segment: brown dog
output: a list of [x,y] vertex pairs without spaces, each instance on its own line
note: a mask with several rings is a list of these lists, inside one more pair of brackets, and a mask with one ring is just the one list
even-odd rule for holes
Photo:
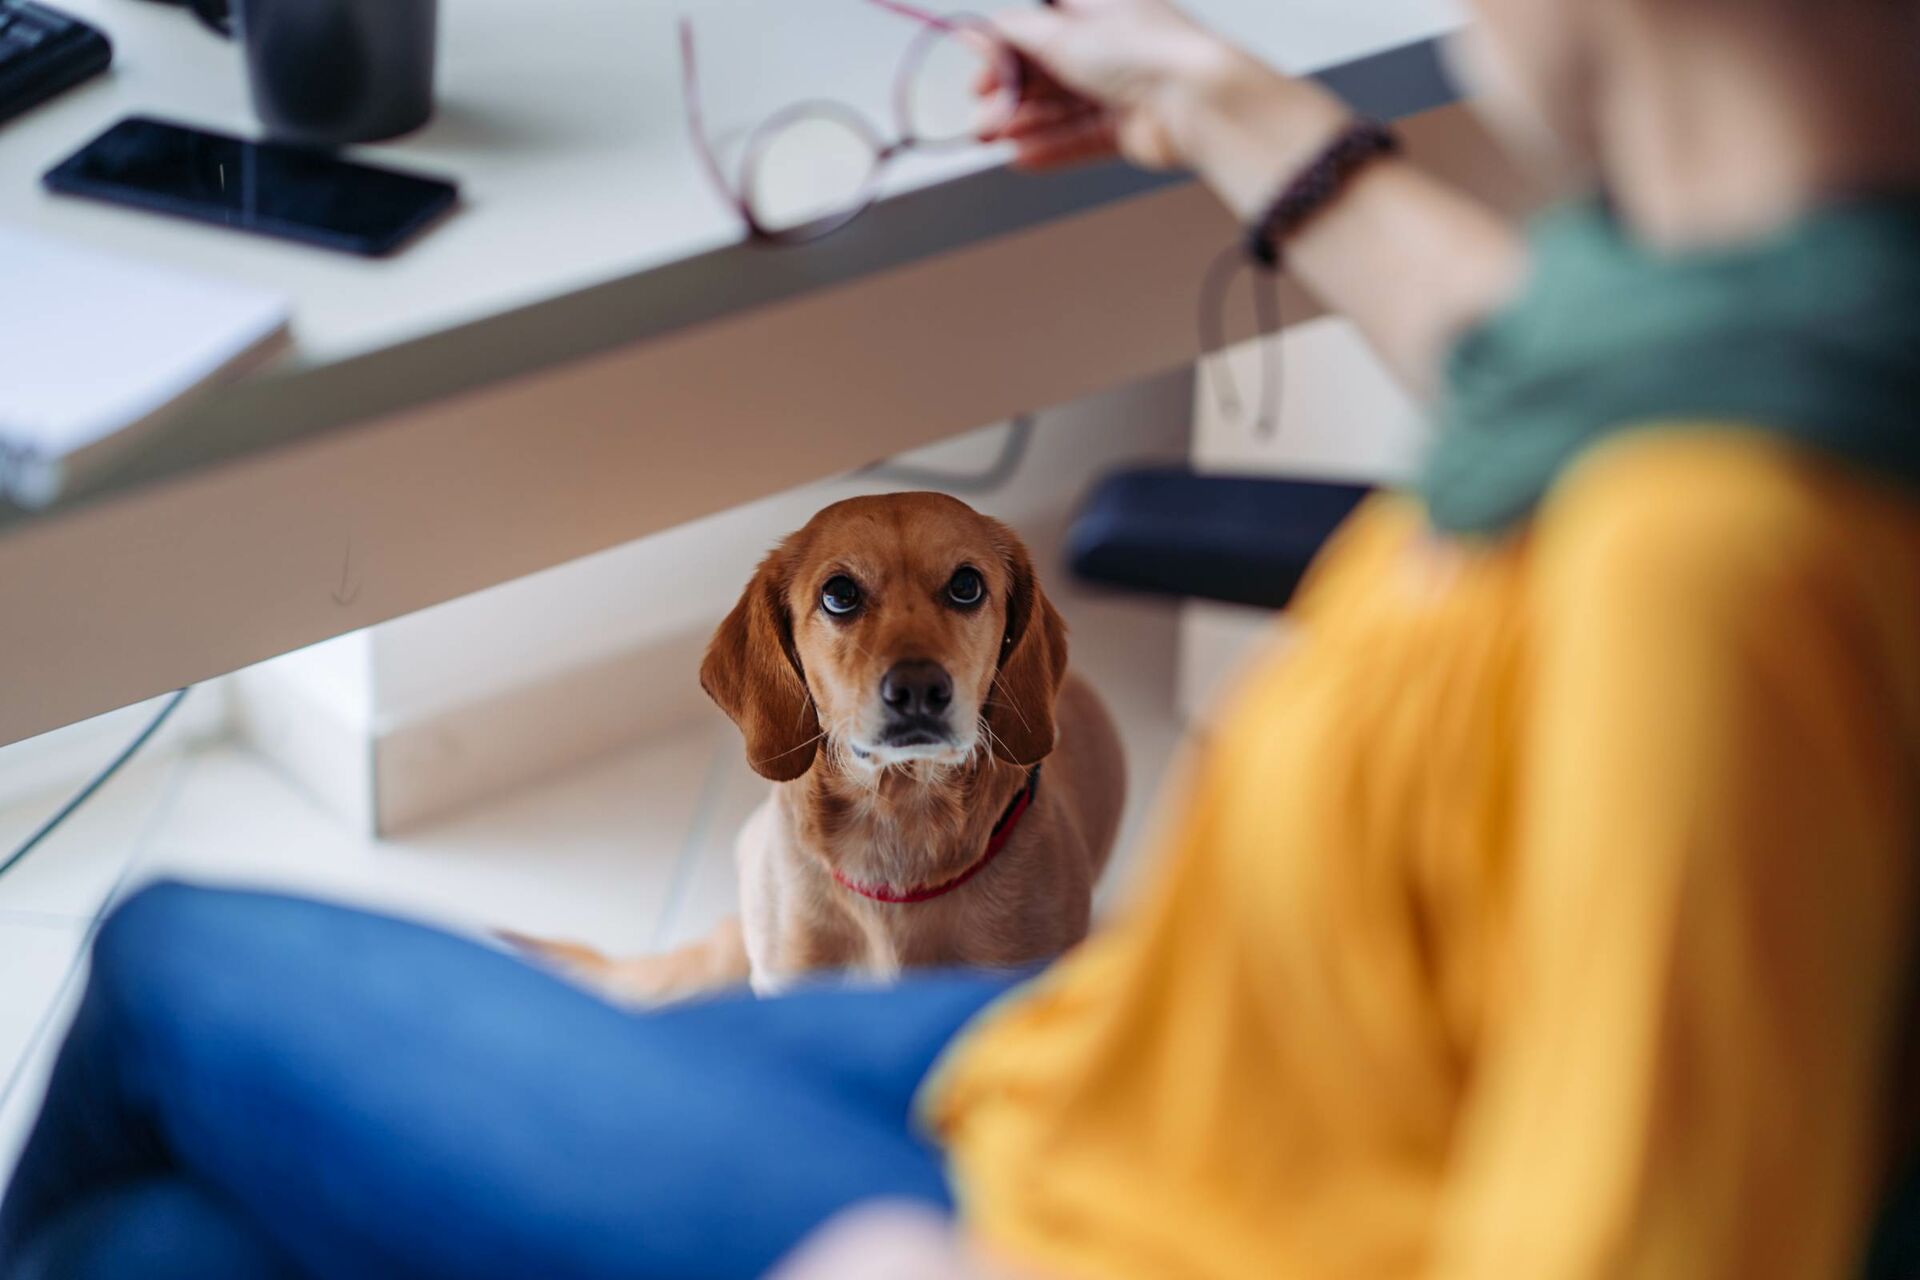
[[1053,957],[1086,935],[1095,881],[1110,852],[1124,799],[1124,763],[1113,723],[1092,688],[1066,672],[1065,625],[1038,586],[1028,554],[1011,529],[942,494],[910,493],[847,500],[825,508],[767,557],[711,641],[701,672],[702,686],[742,730],[751,767],[777,784],[736,840],[742,912],[704,941],[665,955],[618,961],[570,944],[515,941],[618,997],[654,1001],[743,980],[765,993],[808,973],[831,969],[889,978],[905,967],[949,965],[1013,967]]

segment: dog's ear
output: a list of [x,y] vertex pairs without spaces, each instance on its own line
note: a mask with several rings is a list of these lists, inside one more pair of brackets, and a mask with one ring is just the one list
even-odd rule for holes
[[732,611],[718,627],[707,648],[700,675],[702,688],[739,728],[744,736],[749,765],[773,781],[789,781],[806,774],[815,759],[821,728],[794,642],[791,618],[786,596],[793,558],[790,547],[785,545],[766,556]]
[[1055,702],[1067,662],[1066,624],[1038,586],[1029,554],[1013,531],[1001,525],[995,530],[1010,582],[1006,613],[1006,626],[994,682],[985,713],[995,755],[1011,764],[1032,765],[1044,758],[1055,747]]

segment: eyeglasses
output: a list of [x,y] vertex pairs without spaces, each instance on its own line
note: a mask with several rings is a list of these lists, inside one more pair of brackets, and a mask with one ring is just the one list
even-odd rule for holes
[[[891,137],[857,109],[832,99],[801,102],[773,114],[746,135],[736,175],[729,176],[706,129],[691,22],[680,19],[680,35],[686,110],[696,152],[715,189],[736,210],[754,239],[788,245],[812,242],[847,225],[874,203],[886,165],[907,152],[969,145],[1011,113],[1021,97],[1022,63],[984,19],[965,14],[935,15],[898,0],[868,0],[879,7],[920,25],[898,68],[893,88]],[[974,87],[985,82],[999,86],[985,102],[975,97]]]

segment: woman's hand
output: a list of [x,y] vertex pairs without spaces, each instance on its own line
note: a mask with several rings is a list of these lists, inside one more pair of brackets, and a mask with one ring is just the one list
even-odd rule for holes
[[[1034,6],[1000,13],[995,21],[1004,38],[1023,56],[1027,77],[1018,109],[991,137],[1014,141],[1020,166],[1043,169],[1120,155],[1142,167],[1162,169],[1188,165],[1171,124],[1177,98],[1190,86],[1206,80],[1228,61],[1232,50],[1164,0],[1068,0],[1063,7]],[[979,88],[986,94],[1001,88],[992,74]]]
[[906,1202],[873,1201],[849,1208],[817,1229],[767,1280],[1034,1280],[991,1265],[966,1246],[950,1221],[925,1206]]
[[[1118,156],[1144,168],[1192,168],[1244,217],[1271,195],[1290,166],[1301,164],[1343,125],[1346,110],[1317,86],[1282,75],[1201,26],[1167,0],[1060,0],[1056,6],[1033,5],[999,13],[995,25],[1025,63],[1020,103],[985,139],[1012,141],[1020,168],[1049,169]],[[984,96],[1001,88],[993,71],[978,86]]]

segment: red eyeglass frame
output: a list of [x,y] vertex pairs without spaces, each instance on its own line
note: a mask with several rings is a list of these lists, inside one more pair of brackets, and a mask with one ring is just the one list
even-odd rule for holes
[[[929,139],[915,136],[911,108],[912,83],[928,48],[938,41],[966,31],[978,32],[1001,61],[999,91],[1009,112],[1021,97],[1024,63],[996,34],[987,20],[968,14],[935,14],[899,0],[867,0],[873,5],[921,24],[921,30],[903,56],[894,83],[895,138],[888,142],[865,114],[847,104],[830,99],[811,99],[796,103],[763,120],[748,136],[737,182],[730,182],[707,136],[691,21],[683,15],[679,20],[683,89],[689,130],[701,167],[720,196],[738,214],[753,240],[774,245],[803,245],[842,229],[870,208],[877,196],[885,165],[906,152],[972,144],[973,138]],[[834,119],[867,144],[874,157],[870,169],[845,209],[790,227],[768,227],[753,211],[753,180],[765,148],[785,129],[807,116]]]

